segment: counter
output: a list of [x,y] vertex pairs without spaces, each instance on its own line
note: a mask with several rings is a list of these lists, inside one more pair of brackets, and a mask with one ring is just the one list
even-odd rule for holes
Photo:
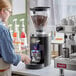
[[[16,66],[13,66],[12,64],[12,70],[13,74],[17,74],[27,76],[59,76],[59,69],[54,68],[54,61],[52,59],[51,63],[52,64],[47,67],[45,67],[41,69],[35,70],[27,69],[25,68],[25,64],[21,62]],[[76,71],[66,70],[64,72],[65,76],[76,76]]]

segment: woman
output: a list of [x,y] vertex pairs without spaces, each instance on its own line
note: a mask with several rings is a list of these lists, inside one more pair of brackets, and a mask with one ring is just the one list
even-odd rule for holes
[[30,62],[30,58],[24,54],[17,55],[14,51],[14,48],[12,44],[12,41],[10,33],[7,27],[7,21],[12,12],[11,9],[11,5],[9,1],[7,0],[0,0],[0,76],[11,76],[10,64],[12,64],[16,66],[19,62],[21,59],[24,63],[28,64]]

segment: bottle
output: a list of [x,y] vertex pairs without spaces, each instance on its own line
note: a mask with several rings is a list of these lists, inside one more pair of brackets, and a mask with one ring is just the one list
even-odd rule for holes
[[13,41],[16,54],[17,53],[21,53],[21,42],[19,36],[19,25],[17,23],[17,19],[12,20],[14,21],[15,25],[15,29],[13,33]]
[[21,28],[21,32],[20,36],[21,40],[21,48],[22,52],[26,52],[25,51],[27,48],[27,37],[25,31],[24,19],[22,19],[20,20],[22,24]]

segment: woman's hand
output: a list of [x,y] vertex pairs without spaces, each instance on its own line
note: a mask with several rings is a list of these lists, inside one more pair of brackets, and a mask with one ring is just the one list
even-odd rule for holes
[[24,54],[20,54],[21,57],[21,61],[25,63],[25,64],[29,64],[31,60],[28,56]]

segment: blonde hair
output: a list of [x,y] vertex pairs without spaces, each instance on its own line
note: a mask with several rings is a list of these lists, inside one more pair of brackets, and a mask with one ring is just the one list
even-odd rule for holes
[[10,8],[11,9],[12,8],[11,4],[9,0],[0,0],[0,9],[5,8]]

